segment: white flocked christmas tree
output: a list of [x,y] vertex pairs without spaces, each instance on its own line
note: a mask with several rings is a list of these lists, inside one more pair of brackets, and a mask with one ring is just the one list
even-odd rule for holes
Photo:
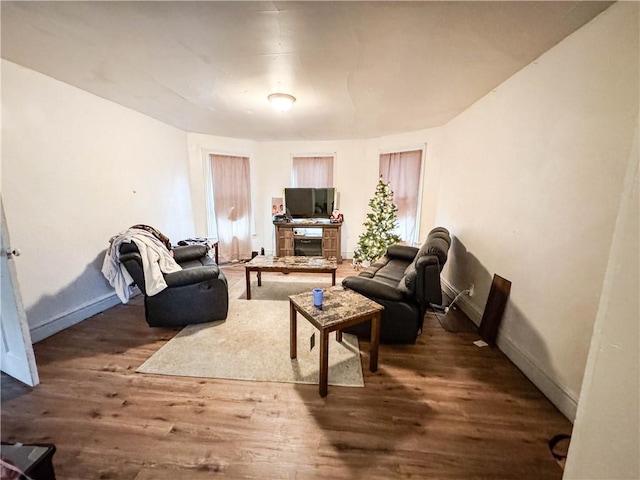
[[401,237],[393,232],[397,226],[397,207],[393,202],[393,192],[389,186],[383,182],[382,177],[380,177],[374,196],[369,202],[371,212],[367,214],[367,219],[364,223],[365,230],[359,238],[357,248],[354,252],[354,265],[365,265],[381,257],[385,253],[388,246],[401,242]]

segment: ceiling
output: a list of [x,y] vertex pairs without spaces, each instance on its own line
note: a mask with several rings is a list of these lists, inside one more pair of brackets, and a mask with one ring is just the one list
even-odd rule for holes
[[[571,1],[459,2],[442,1],[420,2],[125,2],[1,1],[1,53],[4,58],[140,112],[186,131],[264,141],[281,140],[366,138],[433,127],[444,124],[609,6],[612,2]],[[286,92],[298,98],[289,113],[274,112],[266,98],[272,92]]]

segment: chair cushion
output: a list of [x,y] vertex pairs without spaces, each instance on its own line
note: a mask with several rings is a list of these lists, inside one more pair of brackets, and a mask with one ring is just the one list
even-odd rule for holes
[[407,266],[407,262],[401,260],[391,259],[386,265],[381,268],[376,272],[375,277],[377,280],[384,279],[389,281],[392,283],[397,283],[403,276],[405,272]]
[[415,292],[417,273],[415,262],[411,262],[406,268],[403,276],[400,280],[398,284],[398,288],[408,295],[413,295]]

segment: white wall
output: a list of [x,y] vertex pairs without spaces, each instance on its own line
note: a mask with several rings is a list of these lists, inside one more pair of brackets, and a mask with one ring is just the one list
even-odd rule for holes
[[338,205],[345,218],[342,230],[342,256],[351,259],[369,209],[368,201],[373,195],[377,184],[380,153],[385,151],[427,147],[424,193],[424,206],[421,213],[421,238],[425,237],[434,224],[437,201],[437,188],[439,176],[439,163],[435,155],[431,155],[431,145],[439,142],[440,137],[438,128],[365,140],[272,142],[259,142],[198,134],[188,134],[192,192],[197,235],[206,235],[206,218],[204,188],[203,156],[208,152],[249,155],[251,159],[252,201],[254,207],[255,231],[252,248],[257,251],[263,246],[268,253],[275,250],[274,229],[271,216],[271,197],[283,197],[283,188],[291,186],[292,157],[314,154],[335,155],[334,170],[335,186],[338,192]]
[[640,237],[638,124],[637,122],[634,147],[629,158],[629,166],[624,188],[609,261],[592,340],[565,472],[564,479],[640,479],[640,403],[639,399],[640,385],[640,310],[638,293],[640,289],[639,271]]
[[450,228],[456,237],[444,275],[457,291],[475,283],[476,295],[463,307],[479,321],[494,272],[513,281],[510,300],[503,319],[498,345],[570,419],[574,417],[609,252],[638,109],[638,3],[621,1],[536,60],[444,127],[442,174],[436,221]]
[[21,291],[33,337],[37,341],[117,302],[100,270],[109,238],[136,223],[152,224],[175,240],[194,234],[189,185],[186,133],[128,109],[7,61],[2,60],[2,192],[12,243],[23,251],[16,261]]
[[[338,141],[265,142],[257,144],[259,171],[264,183],[261,191],[262,201],[261,211],[264,215],[261,232],[266,251],[275,250],[274,232],[270,212],[270,198],[274,196],[283,196],[283,188],[292,186],[291,172],[293,156],[302,156],[310,154],[323,154],[334,155],[334,185],[338,193],[338,206],[346,219],[342,227],[342,255],[351,256],[346,252],[353,251],[353,234],[365,218],[362,209],[363,199],[368,197],[368,187],[373,181],[375,186],[375,173],[370,166],[362,166],[366,161],[364,154],[364,142],[360,140],[344,140]],[[358,220],[361,214],[363,220]],[[373,186],[369,190],[373,193]]]

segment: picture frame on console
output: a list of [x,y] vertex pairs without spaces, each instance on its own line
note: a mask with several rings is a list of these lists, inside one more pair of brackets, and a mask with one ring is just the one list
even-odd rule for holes
[[272,197],[271,200],[271,211],[272,217],[274,217],[278,215],[280,215],[284,216],[285,212],[284,207],[284,202],[283,197]]

